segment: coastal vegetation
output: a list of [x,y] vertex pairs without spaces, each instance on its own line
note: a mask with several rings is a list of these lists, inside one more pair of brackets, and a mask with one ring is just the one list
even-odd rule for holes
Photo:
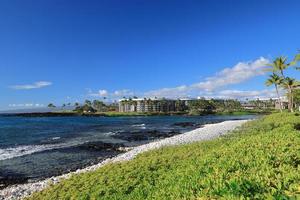
[[[233,114],[237,115],[248,114],[263,114],[272,112],[274,108],[275,101],[271,99],[262,101],[258,99],[247,101],[251,105],[251,109],[246,109],[242,103],[238,100],[230,99],[208,99],[202,98],[200,99],[190,100],[188,104],[185,104],[184,101],[176,100],[175,103],[175,111],[157,112],[153,111],[143,112],[119,112],[117,103],[107,104],[101,101],[97,100],[89,101],[91,100],[86,100],[82,106],[78,102],[73,110],[64,110],[63,109],[64,115],[68,111],[69,114],[77,115],[104,116],[143,116],[166,115],[196,115],[219,114],[226,114],[230,115]],[[165,100],[161,100],[163,105],[167,105],[169,101]],[[150,99],[146,99],[148,103],[152,101]],[[126,100],[126,103],[132,101],[130,100]],[[60,111],[56,111],[55,113],[60,113]],[[131,102],[134,103],[134,101]]]
[[299,70],[299,67],[296,66],[297,64],[300,60],[300,54],[297,54],[292,61],[288,62],[288,61],[287,57],[281,56],[275,59],[272,63],[268,64],[268,66],[267,71],[271,71],[272,73],[269,78],[266,82],[266,86],[275,85],[279,103],[281,112],[283,108],[283,104],[279,94],[278,87],[280,87],[286,91],[286,93],[288,101],[288,109],[290,112],[294,112],[294,110],[298,105],[294,103],[295,94],[296,96],[295,90],[300,86],[300,82],[295,79],[290,77],[285,74],[286,70],[292,67],[295,69]]
[[53,103],[49,103],[47,107],[50,108],[55,108],[56,107]]
[[298,113],[288,113],[284,112],[269,115],[258,120],[252,121],[247,123],[233,133],[214,140],[164,148],[141,154],[131,161],[107,165],[95,171],[73,176],[69,179],[65,180],[58,184],[54,185],[43,191],[35,194],[28,198],[34,200],[45,199],[296,199],[300,197],[300,130],[300,118]]

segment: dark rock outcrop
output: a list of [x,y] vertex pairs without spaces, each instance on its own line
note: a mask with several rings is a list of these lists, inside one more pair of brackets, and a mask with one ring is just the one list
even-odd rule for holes
[[173,126],[188,127],[192,127],[196,126],[196,123],[192,122],[176,122],[178,123],[174,123]]
[[196,128],[202,128],[203,126],[203,124],[196,123],[192,122],[176,122],[178,123],[174,123],[173,126],[179,126],[185,128],[190,128],[188,127],[193,128],[193,127]]
[[91,150],[100,151],[120,151],[121,148],[119,147],[124,147],[124,145],[119,143],[107,143],[99,141],[95,142],[90,142],[83,144],[78,147],[81,149]]
[[139,131],[123,132],[116,134],[112,137],[119,139],[125,140],[130,142],[133,141],[144,141],[156,139],[160,139],[170,137],[181,133],[177,131],[161,132],[163,131],[153,130],[147,130],[145,131]]

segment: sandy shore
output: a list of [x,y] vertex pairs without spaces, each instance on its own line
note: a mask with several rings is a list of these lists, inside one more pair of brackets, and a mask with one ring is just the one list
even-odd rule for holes
[[248,120],[236,120],[232,121],[227,121],[215,124],[208,124],[201,128],[168,138],[156,141],[136,147],[129,151],[125,153],[119,155],[113,158],[107,159],[102,162],[95,165],[66,174],[60,176],[54,177],[49,178],[38,182],[19,185],[11,186],[4,189],[0,191],[0,200],[14,200],[21,199],[28,196],[34,192],[40,191],[44,189],[51,184],[55,184],[59,182],[64,179],[68,178],[74,174],[83,173],[89,171],[93,171],[99,168],[108,163],[124,161],[130,160],[140,153],[159,148],[165,146],[177,145],[189,143],[199,141],[209,140],[225,134],[246,122]]

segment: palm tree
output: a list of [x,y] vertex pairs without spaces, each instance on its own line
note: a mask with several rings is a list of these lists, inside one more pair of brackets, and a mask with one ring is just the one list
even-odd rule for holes
[[55,108],[56,107],[53,103],[49,103],[48,106],[48,108]]
[[[295,60],[289,63],[288,62],[286,57],[281,56],[277,58],[272,62],[273,63],[267,64],[271,67],[270,71],[271,70],[276,73],[277,72],[279,72],[284,80],[286,79],[286,77],[284,73],[284,69],[285,70],[289,67],[296,64]],[[293,111],[292,105],[293,107],[293,105],[291,101],[291,98],[289,98],[288,109],[291,111]],[[289,84],[285,84],[286,88],[291,95],[291,93],[292,89],[291,89]]]
[[287,62],[287,58],[282,56],[281,56],[277,58],[273,61],[274,62],[268,64],[268,66],[270,66],[269,70],[270,70],[274,72],[278,72],[283,76],[281,77],[285,78],[284,71],[285,70],[290,66],[293,64],[294,64],[294,62],[290,63]]
[[289,77],[286,77],[284,80],[283,86],[287,89],[288,89],[288,92],[289,106],[291,112],[295,111],[293,109],[294,104],[293,99],[293,93],[294,89],[300,86],[300,83],[294,79]]
[[282,77],[278,76],[276,73],[272,73],[274,74],[270,75],[269,79],[267,79],[266,84],[265,82],[266,86],[276,85],[275,86],[277,95],[280,106],[280,110],[282,113],[282,104],[279,93],[278,88],[278,86],[282,85],[283,81]]
[[[294,59],[293,64],[295,65],[300,61],[300,53],[296,54],[296,55]],[[298,67],[296,66],[296,69],[299,70],[300,70],[300,67]]]
[[92,102],[89,100],[85,100],[85,105],[92,106]]

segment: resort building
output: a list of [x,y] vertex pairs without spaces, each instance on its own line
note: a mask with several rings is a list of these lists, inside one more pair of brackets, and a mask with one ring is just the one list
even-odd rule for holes
[[161,98],[163,99],[153,98],[144,98],[142,99],[123,99],[119,101],[119,112],[170,112],[183,111],[186,109],[188,100],[177,100],[169,99]]
[[[280,109],[280,108],[284,109],[288,109],[288,101],[287,97],[285,97],[280,99],[282,100],[280,102],[278,98],[275,100],[275,109]],[[281,107],[280,105],[281,103]]]

